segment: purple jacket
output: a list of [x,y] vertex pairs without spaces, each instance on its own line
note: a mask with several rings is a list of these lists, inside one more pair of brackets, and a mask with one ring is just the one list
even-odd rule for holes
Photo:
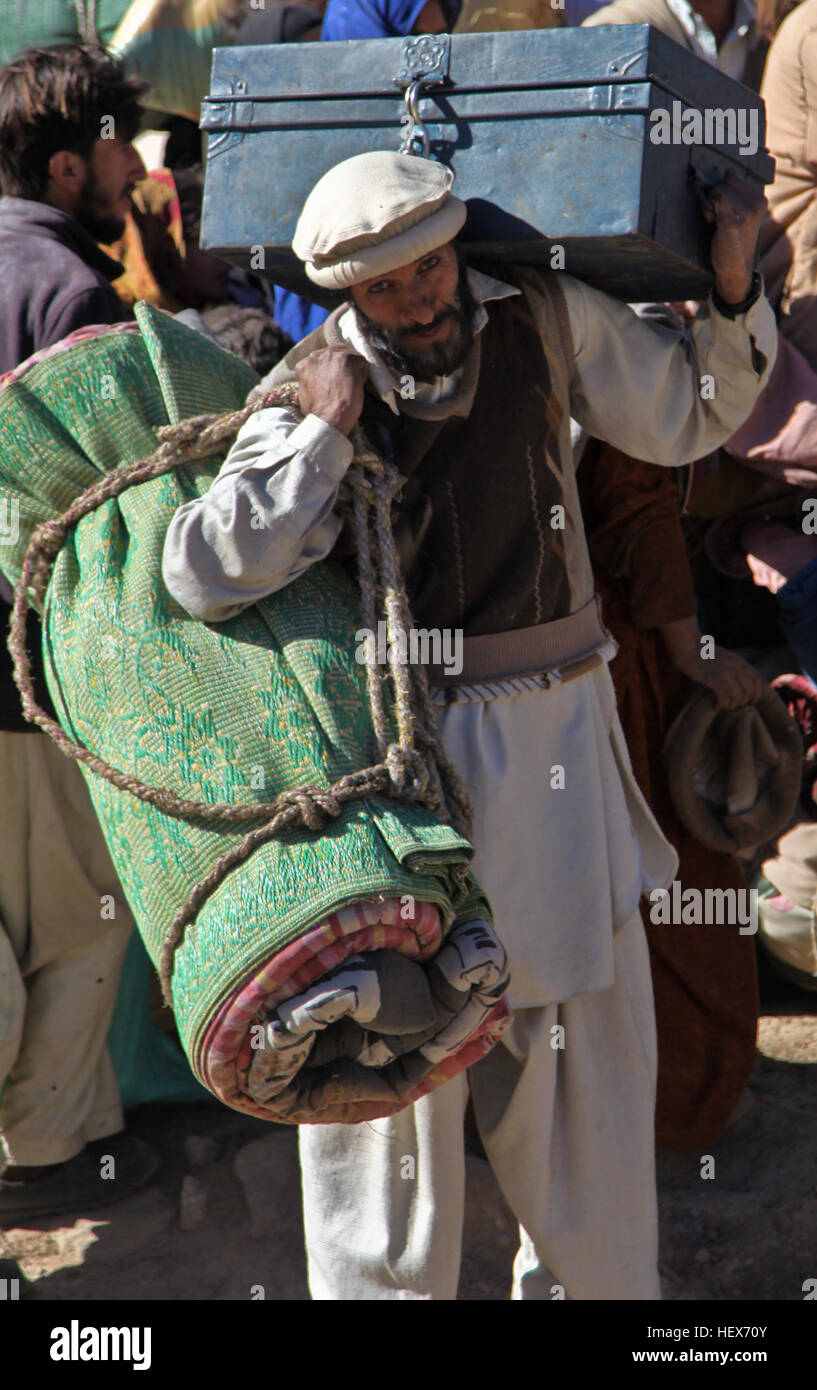
[[[95,324],[112,324],[130,317],[110,284],[124,268],[101,251],[94,238],[71,217],[47,204],[8,197],[0,199],[0,374],[10,371],[39,349],[53,345],[78,328]],[[4,637],[10,614],[9,605],[0,598],[0,728],[9,731],[39,731],[24,720]],[[40,652],[40,623],[33,612],[28,612],[28,642],[39,702],[50,709],[43,682]]]
[[34,352],[54,344],[78,328],[98,323],[111,324],[130,317],[110,284],[122,271],[122,266],[103,253],[91,235],[70,216],[46,204],[7,196],[0,201],[0,374],[13,369]]

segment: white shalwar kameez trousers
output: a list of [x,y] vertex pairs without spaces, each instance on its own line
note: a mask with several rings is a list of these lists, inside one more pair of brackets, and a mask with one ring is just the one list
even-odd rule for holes
[[438,712],[446,750],[465,779],[474,807],[475,874],[488,895],[510,962],[514,1023],[492,1052],[468,1071],[393,1118],[356,1126],[301,1126],[300,1142],[310,1286],[316,1300],[455,1299],[458,1280],[465,1183],[463,1119],[470,1084],[479,1131],[494,1173],[520,1224],[521,1246],[514,1265],[513,1298],[602,1300],[659,1298],[654,1153],[654,1112],[657,1057],[648,950],[639,913],[640,892],[672,882],[677,862],[634,783],[615,706],[612,683],[606,665],[562,686],[447,707]]

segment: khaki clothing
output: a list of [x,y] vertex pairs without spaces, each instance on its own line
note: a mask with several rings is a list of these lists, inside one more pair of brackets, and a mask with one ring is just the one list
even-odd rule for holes
[[[0,662],[5,723],[17,718],[25,732],[0,732],[0,1137],[0,1162],[31,1167],[64,1161],[80,1152],[86,1142],[122,1128],[118,1090],[106,1050],[106,1036],[125,948],[132,925],[79,769],[65,758],[46,735],[23,722],[8,664]],[[0,372],[11,371],[31,355],[89,324],[115,324],[128,317],[111,283],[123,271],[73,218],[46,203],[5,197],[0,204],[0,293],[4,330],[0,346]],[[5,643],[9,615],[7,586],[0,585],[0,618]],[[111,893],[116,901],[114,922],[101,916],[101,895]],[[30,637],[40,643],[40,623],[29,619]]]
[[814,309],[817,292],[817,0],[804,0],[782,23],[770,50],[761,92],[766,104],[768,147],[776,162],[775,180],[767,191],[769,214],[761,234],[761,266],[772,303],[779,306],[779,328],[817,371],[817,316]]
[[0,1134],[0,1161],[23,1166],[61,1162],[78,1154],[87,1142],[122,1130],[123,1121],[119,1092],[105,1044],[123,958],[135,922],[124,901],[79,768],[45,735],[0,732],[0,1023]]
[[769,42],[757,34],[754,4],[749,0],[738,0],[733,25],[719,47],[713,34],[704,20],[687,0],[615,0],[597,10],[583,21],[583,28],[623,24],[648,23],[667,35],[682,46],[716,67],[727,76],[741,81],[755,91],[759,89]]

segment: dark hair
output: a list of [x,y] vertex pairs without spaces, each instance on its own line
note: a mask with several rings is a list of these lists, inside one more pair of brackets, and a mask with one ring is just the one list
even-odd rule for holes
[[199,245],[203,203],[204,167],[200,164],[174,169],[173,174],[180,205],[184,241]]
[[143,113],[140,100],[148,85],[127,73],[124,64],[98,47],[73,44],[29,49],[0,68],[0,189],[4,195],[42,200],[48,185],[48,164],[53,154],[64,149],[88,159],[102,131],[103,117],[113,117],[115,133],[128,141],[137,134]]

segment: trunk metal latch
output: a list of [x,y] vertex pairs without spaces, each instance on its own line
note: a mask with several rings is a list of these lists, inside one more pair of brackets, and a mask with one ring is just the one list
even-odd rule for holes
[[405,38],[401,52],[401,67],[393,82],[404,89],[406,110],[401,120],[404,131],[399,153],[429,158],[430,140],[418,110],[418,103],[425,88],[443,85],[448,80],[451,39],[448,33]]

